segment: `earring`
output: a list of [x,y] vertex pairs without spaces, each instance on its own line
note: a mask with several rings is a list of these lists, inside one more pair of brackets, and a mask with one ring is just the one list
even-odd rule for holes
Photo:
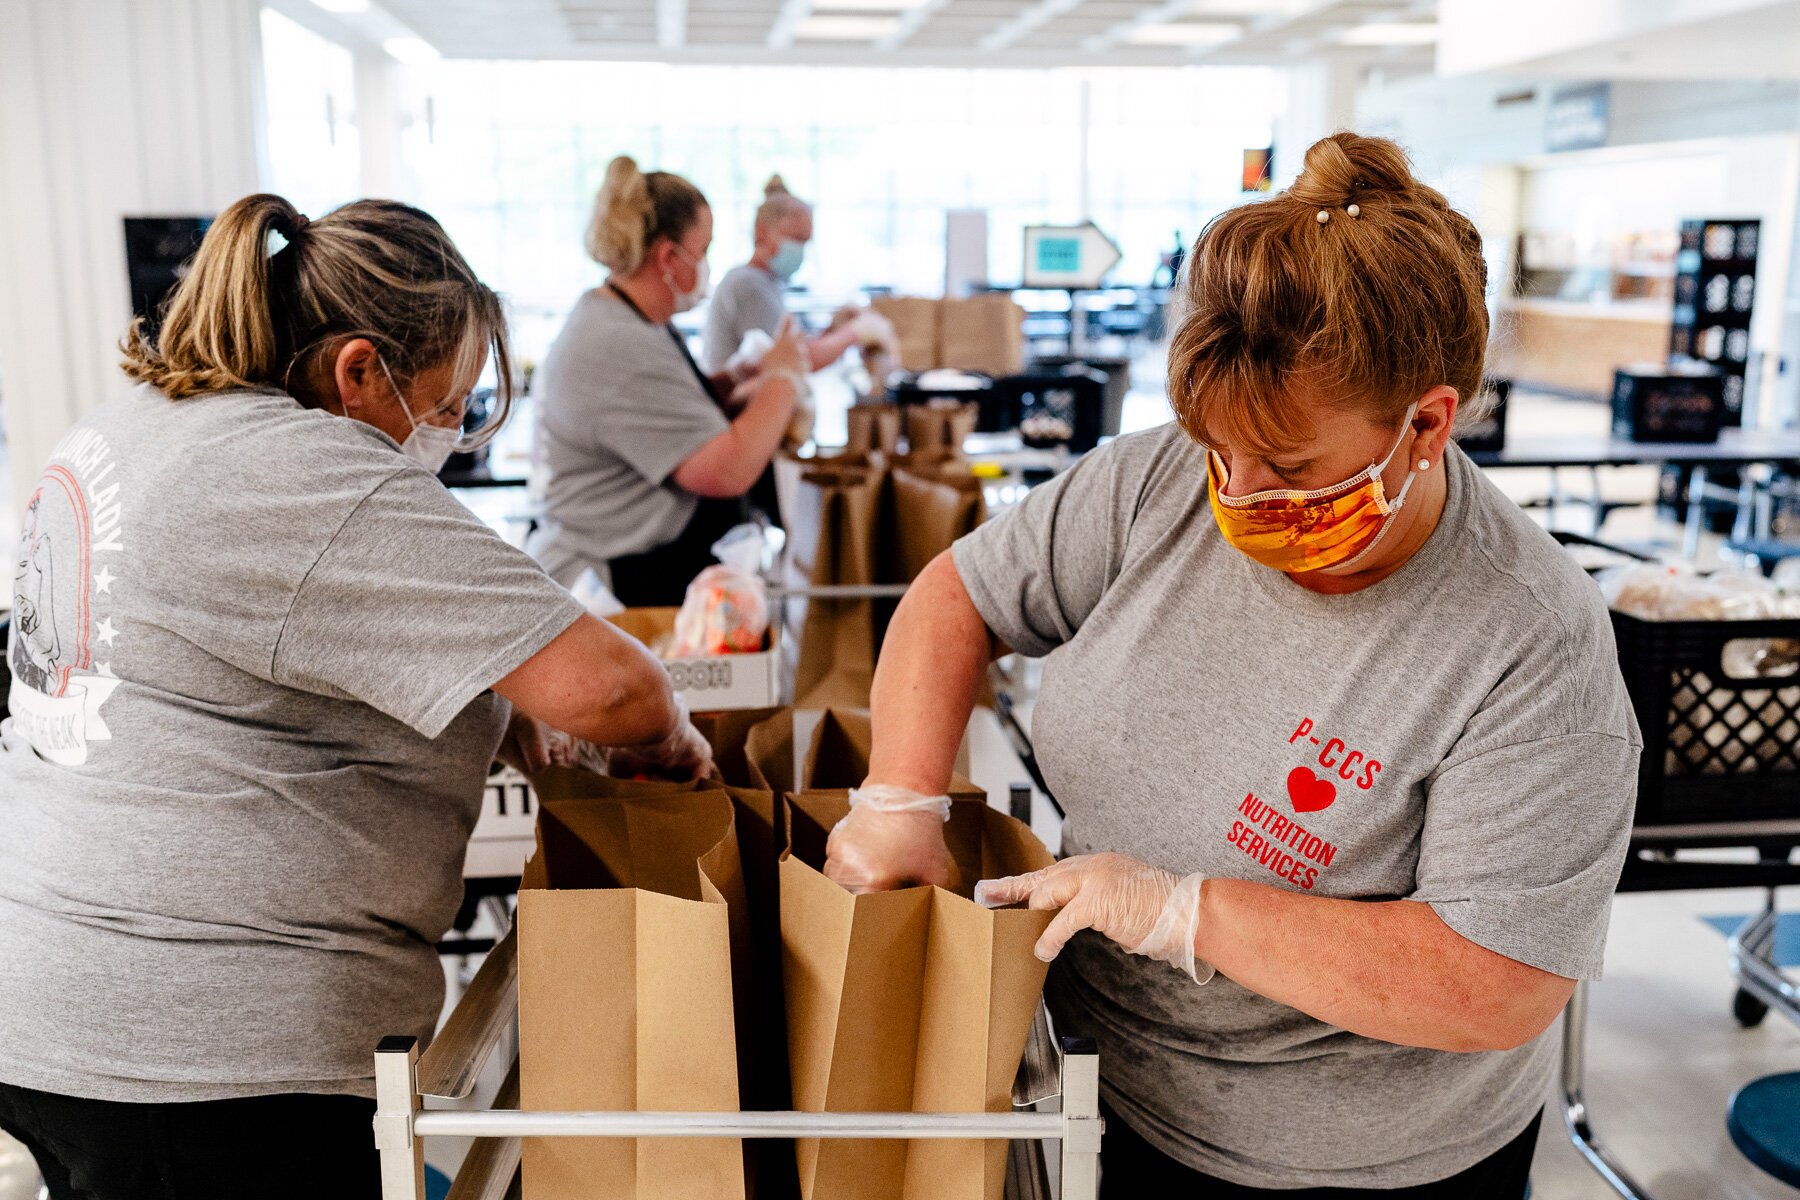
[[1421,472],[1428,471],[1431,467],[1431,463],[1429,459],[1421,459],[1419,461],[1418,468]]

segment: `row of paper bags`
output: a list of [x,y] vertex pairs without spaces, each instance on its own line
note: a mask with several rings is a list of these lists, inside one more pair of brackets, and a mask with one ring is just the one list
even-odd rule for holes
[[[941,448],[908,454],[854,453],[832,457],[776,459],[776,481],[789,542],[785,582],[792,587],[910,583],[933,559],[986,518],[983,487],[960,454]],[[798,645],[793,703],[802,707],[867,707],[880,640],[897,602],[867,598],[792,600],[785,608],[791,636]]]
[[[558,768],[533,778],[540,801],[537,851],[525,870],[518,911],[521,1107],[541,1111],[1004,1111],[1046,972],[1031,950],[1050,914],[1020,910],[987,911],[966,894],[978,879],[1039,869],[1052,859],[1026,827],[989,807],[968,781],[959,779],[946,836],[965,880],[963,894],[927,887],[855,897],[822,875],[825,840],[867,769],[868,717],[827,713],[797,767],[792,709],[712,717],[708,727],[727,785],[629,783]],[[747,1140],[543,1138],[525,1140],[524,1200],[1000,1200],[1004,1182],[1006,1143],[980,1140]]]

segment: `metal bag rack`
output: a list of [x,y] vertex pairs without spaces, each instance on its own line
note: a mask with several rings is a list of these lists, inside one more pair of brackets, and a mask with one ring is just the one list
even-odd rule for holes
[[[377,1106],[373,1129],[380,1157],[383,1200],[424,1200],[424,1137],[463,1136],[477,1139],[452,1185],[449,1200],[502,1200],[517,1193],[523,1137],[629,1137],[929,1139],[1002,1139],[1012,1141],[1007,1186],[1008,1200],[1048,1200],[1051,1195],[1041,1143],[1060,1142],[1061,1200],[1097,1200],[1099,1149],[1104,1126],[1099,1112],[1098,1057],[1092,1041],[1070,1038],[1057,1042],[1041,1004],[1013,1088],[1013,1113],[795,1112],[529,1112],[517,1110],[519,1067],[511,1041],[517,1009],[517,932],[509,931],[493,948],[429,1049],[421,1055],[414,1037],[384,1037],[375,1052]],[[512,1065],[492,1107],[481,1110],[424,1110],[423,1097],[466,1100],[494,1052],[505,1042]],[[1042,1103],[1061,1096],[1061,1111],[1035,1112]]]

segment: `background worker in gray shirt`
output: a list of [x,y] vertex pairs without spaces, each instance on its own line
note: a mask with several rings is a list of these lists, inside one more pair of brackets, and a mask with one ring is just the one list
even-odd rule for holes
[[1104,1197],[1406,1197],[1412,1200],[1515,1200],[1523,1194],[1556,1052],[1552,1024],[1578,980],[1598,977],[1609,908],[1629,837],[1640,745],[1599,591],[1449,440],[1457,409],[1479,393],[1488,327],[1480,237],[1387,141],[1340,133],[1313,145],[1291,190],[1220,216],[1197,243],[1169,366],[1177,424],[1115,441],[957,545],[913,584],[891,625],[874,685],[870,778],[830,840],[828,873],[859,891],[950,878],[941,796],[989,658],[1009,650],[1047,657],[1032,733],[1047,782],[1068,812],[1061,863],[1032,875],[980,884],[978,899],[1060,910],[1037,949],[1054,963],[1047,995],[1060,1031],[1097,1038],[1109,1122],[1102,1160]]
[[103,1200],[368,1200],[380,1194],[373,1136],[372,1048],[384,1034],[430,1038],[444,998],[436,946],[463,900],[462,866],[488,773],[510,725],[510,761],[542,766],[540,721],[593,743],[635,746],[645,766],[687,778],[707,768],[708,750],[675,703],[664,668],[640,645],[595,618],[453,498],[433,475],[450,451],[493,431],[461,435],[466,398],[492,351],[503,417],[511,399],[502,309],[432,217],[399,203],[361,200],[310,223],[279,197],[260,194],[231,204],[211,227],[154,340],[133,326],[122,365],[139,385],[92,411],[55,449],[26,512],[15,589],[32,613],[10,635],[11,716],[0,732],[0,1125],[32,1151],[53,1196]]
[[[779,174],[765,184],[764,200],[755,213],[753,253],[749,263],[729,269],[718,284],[709,303],[704,331],[702,360],[709,372],[720,372],[753,329],[774,336],[787,313],[781,291],[804,264],[806,251],[814,236],[813,208],[790,193]],[[836,361],[857,341],[858,335],[849,323],[855,308],[840,313],[832,329],[806,340],[807,370],[816,372]]]
[[749,514],[744,498],[762,476],[779,447],[804,387],[804,347],[792,327],[782,330],[754,378],[737,385],[703,372],[670,322],[675,314],[693,309],[707,294],[712,215],[704,196],[689,181],[667,172],[642,173],[630,157],[611,162],[597,199],[587,238],[589,254],[611,272],[605,284],[581,297],[535,378],[539,409],[538,470],[545,486],[546,519],[528,547],[553,577],[568,585],[591,567],[627,606],[680,604],[689,581],[714,560],[709,547]]

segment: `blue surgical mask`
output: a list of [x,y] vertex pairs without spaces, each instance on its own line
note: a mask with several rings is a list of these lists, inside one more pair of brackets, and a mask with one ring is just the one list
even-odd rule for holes
[[805,254],[805,243],[791,239],[782,238],[779,247],[770,260],[769,269],[775,277],[785,282],[791,279],[803,265]]

